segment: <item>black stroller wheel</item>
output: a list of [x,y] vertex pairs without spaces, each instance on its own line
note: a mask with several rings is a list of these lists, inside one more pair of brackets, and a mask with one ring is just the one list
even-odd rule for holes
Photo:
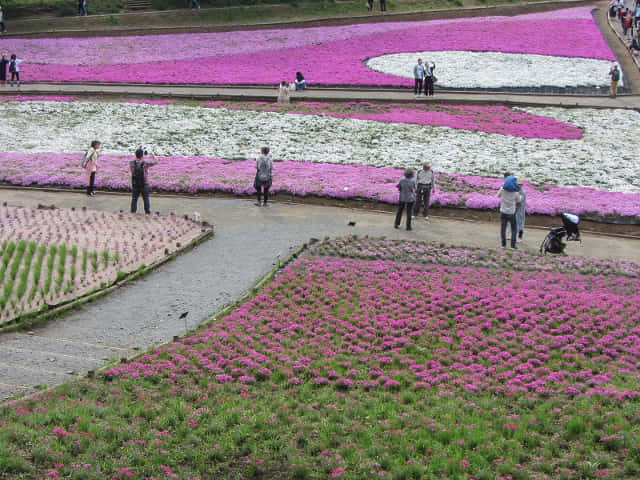
[[550,241],[550,239],[549,235],[547,235],[542,242],[539,253],[542,255],[546,255],[546,253],[547,253]]

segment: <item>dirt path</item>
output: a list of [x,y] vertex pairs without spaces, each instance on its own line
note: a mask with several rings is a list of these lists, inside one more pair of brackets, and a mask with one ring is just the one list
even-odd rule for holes
[[[0,334],[0,399],[32,391],[37,386],[52,386],[78,377],[112,359],[131,356],[140,351],[184,333],[185,325],[177,316],[188,310],[188,328],[192,328],[231,301],[238,298],[272,267],[277,258],[285,258],[291,249],[313,238],[352,234],[435,240],[461,245],[468,244],[495,248],[498,244],[498,224],[434,218],[428,223],[418,219],[413,232],[392,229],[392,214],[323,206],[275,203],[269,208],[256,207],[251,200],[208,198],[160,198],[151,196],[152,210],[164,213],[192,214],[196,211],[217,227],[215,237],[163,266],[151,274],[32,333]],[[101,210],[115,211],[128,208],[128,195],[101,194],[91,199],[80,193],[49,193],[30,190],[0,190],[0,201],[29,206],[55,204],[61,207],[84,206]],[[583,245],[570,245],[569,255],[640,260],[640,241],[585,235]],[[525,241],[521,246],[526,251],[536,251],[546,232],[541,229],[527,229]],[[354,227],[348,226],[349,221],[357,222]]]

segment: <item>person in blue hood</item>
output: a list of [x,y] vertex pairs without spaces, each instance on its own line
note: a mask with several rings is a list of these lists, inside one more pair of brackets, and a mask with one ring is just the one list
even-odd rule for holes
[[516,238],[517,232],[516,215],[516,204],[522,201],[522,197],[519,192],[520,188],[518,184],[515,176],[510,175],[505,178],[503,186],[498,191],[496,196],[500,198],[500,205],[501,227],[500,231],[502,248],[506,248],[506,232],[507,224],[509,224],[511,229],[511,248],[516,250]]

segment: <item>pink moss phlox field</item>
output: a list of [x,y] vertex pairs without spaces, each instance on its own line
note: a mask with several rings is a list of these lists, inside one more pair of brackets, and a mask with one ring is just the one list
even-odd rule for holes
[[[367,59],[386,54],[416,51],[437,51],[454,50],[536,54],[614,60],[614,56],[590,15],[590,7],[564,10],[565,18],[559,13],[487,18],[459,21],[408,22],[381,26],[376,24],[315,29],[225,32],[226,40],[220,44],[216,41],[202,42],[212,48],[191,47],[199,38],[182,35],[156,36],[156,42],[172,45],[164,58],[160,53],[164,49],[156,49],[151,56],[146,48],[128,50],[126,54],[112,54],[109,43],[122,43],[111,38],[70,39],[68,48],[61,48],[61,40],[38,39],[39,44],[53,43],[44,50],[74,52],[70,55],[79,64],[83,58],[93,59],[90,65],[60,65],[52,55],[33,48],[23,40],[9,40],[12,50],[25,52],[24,76],[30,80],[43,81],[90,81],[113,82],[218,84],[277,84],[284,79],[293,80],[296,71],[303,71],[309,85],[409,85],[407,79],[372,71],[362,63]],[[239,49],[234,45],[254,45],[254,50]],[[107,52],[105,56],[95,57],[94,52]],[[186,57],[191,49],[195,52],[192,58]],[[255,41],[266,34],[264,41]]]
[[380,260],[369,261],[317,257],[298,259],[257,296],[209,328],[139,357],[135,362],[105,370],[105,377],[164,378],[200,374],[216,376],[220,382],[252,383],[270,379],[275,374],[292,380],[292,384],[329,385],[337,389],[425,390],[435,389],[454,392],[549,396],[603,395],[621,399],[639,397],[640,369],[636,359],[640,352],[639,278],[534,271],[511,271],[433,264],[428,266]]
[[625,276],[640,278],[640,264],[632,261],[618,260],[606,260],[594,258],[555,256],[536,256],[518,251],[508,252],[501,250],[472,247],[455,247],[433,242],[417,241],[407,241],[403,239],[384,239],[354,236],[327,239],[314,245],[310,250],[313,254],[332,257],[344,257],[357,259],[394,261],[474,267],[489,269],[497,269],[531,271],[540,271],[560,273],[574,273],[600,275]]
[[290,105],[280,105],[264,102],[257,102],[246,104],[235,104],[219,101],[206,103],[205,107],[239,110],[279,112],[314,115],[325,115],[337,118],[350,118],[389,123],[403,123],[427,126],[439,126],[528,138],[561,139],[581,139],[582,130],[572,125],[547,117],[535,115],[501,106],[457,105],[421,105],[409,106],[397,104],[377,105],[364,102],[354,102],[339,106],[322,103],[303,102]]
[[[398,203],[397,183],[404,171],[389,167],[284,161],[275,163],[272,191],[301,197],[314,196],[342,199],[364,199],[393,204]],[[218,192],[251,196],[254,192],[255,160],[235,161],[205,157],[164,157],[150,172],[148,181],[151,188],[164,191],[193,193],[202,192]],[[640,212],[640,195],[601,191],[587,188],[568,188],[553,186],[537,187],[524,180],[523,187],[527,193],[527,213],[554,215],[565,211],[581,215],[587,213],[602,216],[637,216]],[[84,173],[78,166],[82,153],[68,154],[44,153],[25,154],[19,153],[0,153],[0,181],[23,186],[66,186],[83,189],[86,185]],[[442,173],[437,175],[438,190],[431,197],[431,205],[447,207],[464,207],[472,209],[496,209],[500,203],[494,195],[502,184],[502,179]],[[100,156],[100,170],[96,177],[96,188],[119,190],[128,190],[130,186],[128,161],[132,158],[105,154]]]

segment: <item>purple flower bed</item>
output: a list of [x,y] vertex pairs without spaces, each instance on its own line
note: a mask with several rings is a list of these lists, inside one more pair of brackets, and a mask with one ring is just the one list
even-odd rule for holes
[[146,353],[130,364],[116,366],[104,372],[106,378],[180,378],[196,374],[214,376],[219,383],[245,384],[269,380],[275,375],[290,379],[292,384],[330,385],[339,390],[428,390],[435,389],[457,392],[552,396],[600,395],[621,399],[639,397],[640,368],[634,359],[639,355],[638,279],[605,276],[532,271],[508,271],[434,264],[427,267],[410,263],[340,259],[302,258],[291,265],[258,296],[202,332]]
[[337,118],[353,118],[388,123],[403,123],[430,126],[443,126],[453,128],[529,138],[580,139],[582,135],[582,130],[572,125],[547,117],[534,115],[502,106],[454,105],[416,105],[408,106],[396,104],[379,105],[362,102],[352,102],[344,105],[321,103],[299,103],[291,105],[281,105],[264,102],[254,102],[246,104],[229,103],[220,101],[206,103],[205,107],[257,111],[268,111],[316,115],[325,115]]
[[[316,196],[343,199],[362,199],[394,204],[399,200],[395,185],[402,176],[402,170],[388,167],[380,168],[361,165],[348,165],[283,161],[275,163],[273,191],[298,196]],[[149,183],[152,188],[167,191],[192,193],[203,192],[221,192],[243,195],[254,194],[253,183],[255,172],[255,160],[234,161],[204,157],[165,157],[150,171]],[[581,214],[589,213],[604,216],[635,216],[640,214],[640,195],[601,191],[587,188],[566,188],[554,186],[536,187],[525,180],[524,187],[527,193],[527,212],[550,215],[565,211]],[[79,167],[81,153],[69,154],[41,153],[34,154],[0,153],[0,180],[15,185],[34,186],[61,185],[77,188],[85,187],[85,173]],[[473,209],[496,209],[500,203],[494,194],[502,184],[502,179],[452,174],[439,174],[437,178],[438,189],[432,196],[432,204],[449,207],[465,207]],[[96,181],[96,187],[126,191],[130,185],[128,165],[130,157],[102,155]]]
[[[4,41],[3,48],[18,52],[26,61],[21,68],[26,79],[40,81],[77,81],[218,84],[278,84],[283,78],[292,79],[296,71],[303,71],[309,84],[343,85],[377,85],[396,86],[409,84],[406,79],[372,71],[362,64],[369,58],[389,53],[453,50],[522,53],[615,60],[614,56],[589,14],[590,6],[545,14],[444,21],[373,24],[315,29],[227,32],[223,34],[206,34],[224,36],[225,40],[220,47],[213,36],[209,42],[202,42],[202,36],[170,35],[153,37],[157,44],[170,46],[163,57],[164,48],[156,48],[150,56],[148,39],[137,49],[113,53],[110,44],[124,41],[110,38],[64,39],[70,44],[63,48],[63,40],[37,39],[37,45],[45,44],[45,51],[35,49],[36,44],[17,39]],[[57,59],[60,51],[70,52],[70,63],[88,63],[84,65],[65,65]],[[136,37],[128,39],[128,45],[136,45]],[[106,52],[97,57],[94,52]]]

